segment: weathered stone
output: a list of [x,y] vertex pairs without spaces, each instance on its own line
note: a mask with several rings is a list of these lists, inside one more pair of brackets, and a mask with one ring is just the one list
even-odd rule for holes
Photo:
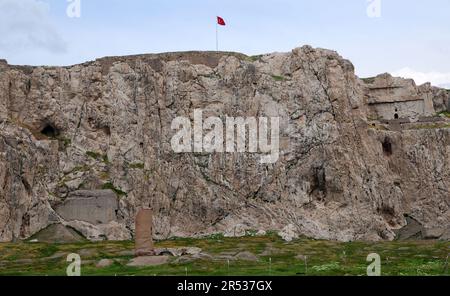
[[258,230],[256,234],[256,236],[264,236],[268,233],[264,230]]
[[192,247],[182,247],[180,248],[155,248],[154,250],[154,254],[157,255],[169,255],[177,257],[187,255],[196,255],[200,253],[201,253],[202,248]]
[[93,224],[106,224],[112,221],[116,221],[116,212],[118,209],[118,204],[116,194],[111,190],[81,190],[72,192],[67,199],[65,199],[63,203],[56,208],[56,212],[66,221],[71,221],[75,220],[87,222]]
[[125,225],[121,224],[117,222],[113,221],[107,224],[94,225],[87,222],[81,221],[70,221],[68,222],[64,222],[63,224],[72,228],[76,230],[80,233],[86,238],[92,241],[113,240],[119,240],[119,241],[131,239],[131,235]]
[[289,224],[281,230],[278,234],[282,239],[289,242],[299,237],[297,233],[294,225],[290,224]]
[[90,249],[82,249],[78,251],[78,253],[82,259],[93,258],[91,257],[96,257],[98,254],[99,253],[97,249],[93,248],[88,248]]
[[103,268],[111,266],[114,262],[112,259],[101,259],[96,265],[97,268]]
[[173,264],[185,264],[190,263],[196,260],[199,260],[195,258],[194,258],[191,256],[182,256],[177,258],[172,261]]
[[[439,239],[443,241],[450,241],[450,227],[448,227],[444,232],[440,238]],[[450,250],[450,245],[449,248]]]
[[201,253],[202,249],[197,247],[186,247],[184,248],[183,249],[183,254],[187,255],[191,255],[195,256]]
[[149,256],[154,255],[154,251],[152,235],[152,211],[149,209],[142,209],[137,212],[135,223],[135,256]]
[[54,243],[70,243],[79,242],[85,240],[85,238],[71,228],[58,223],[59,224],[52,224],[37,233],[33,237],[33,241],[37,242]]
[[406,221],[407,223],[405,226],[398,230],[397,237],[400,240],[407,240],[422,239],[423,237],[423,231],[424,229],[422,225],[416,220],[410,217],[406,217]]
[[228,255],[220,254],[216,256],[214,256],[214,260],[224,261],[231,260],[231,261],[237,259],[233,256],[235,255]]
[[230,227],[224,231],[224,236],[227,237],[240,237],[245,236],[247,232],[250,228],[242,224],[237,224],[233,225],[232,223],[231,227]]
[[234,256],[236,260],[248,261],[252,261],[255,262],[259,260],[259,258],[254,254],[250,252],[246,251],[242,252],[240,252]]
[[97,225],[97,228],[107,240],[120,241],[124,241],[129,240],[132,238],[131,234],[124,224],[119,223],[115,221],[113,221],[106,224]]
[[426,228],[422,230],[422,237],[425,239],[438,239],[444,234],[445,230],[444,228],[434,227],[436,228]]
[[157,256],[161,255],[165,255],[178,257],[183,255],[183,253],[181,249],[177,248],[155,248],[154,251],[154,255],[158,255]]
[[166,264],[169,260],[169,256],[141,256],[139,257],[134,258],[126,265],[128,266],[137,267],[154,266]]
[[134,250],[124,250],[119,252],[116,254],[119,256],[134,256],[135,252]]

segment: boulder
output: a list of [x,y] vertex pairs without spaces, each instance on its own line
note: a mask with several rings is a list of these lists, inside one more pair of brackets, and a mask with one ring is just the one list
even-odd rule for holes
[[101,260],[97,262],[96,267],[99,268],[105,268],[110,266],[115,262],[111,259],[101,259]]
[[298,238],[298,234],[297,234],[295,226],[293,224],[289,224],[281,230],[278,234],[282,239],[288,242]]
[[179,248],[155,248],[154,251],[155,255],[168,255],[178,257],[186,255],[196,255],[200,254],[202,250],[201,248],[193,247],[183,247]]
[[422,231],[422,237],[425,239],[438,239],[444,234],[445,230],[444,228],[436,227],[434,228],[424,228]]
[[448,227],[440,237],[439,239],[443,241],[450,241],[450,227]]
[[87,222],[81,221],[70,221],[68,222],[64,222],[64,225],[68,226],[76,230],[89,240],[93,241],[112,240],[116,240],[120,241],[124,240],[128,240],[132,237],[125,225],[113,221],[109,223],[105,224],[99,224],[95,225]]
[[422,239],[423,237],[423,233],[424,227],[415,219],[410,217],[406,217],[406,225],[397,231],[397,239],[402,240],[415,240]]
[[256,255],[252,253],[247,251],[242,251],[244,252],[240,252],[233,257],[237,260],[246,261],[251,261],[255,262],[259,260],[259,259]]
[[133,259],[127,264],[127,266],[136,267],[155,266],[162,265],[168,263],[170,257],[166,256],[141,256]]
[[32,236],[31,240],[34,242],[57,243],[73,243],[82,241],[86,240],[81,234],[70,227],[65,226],[60,223],[52,224]]

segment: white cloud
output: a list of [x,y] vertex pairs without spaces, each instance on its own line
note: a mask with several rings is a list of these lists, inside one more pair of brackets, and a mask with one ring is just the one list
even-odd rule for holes
[[390,74],[397,77],[411,78],[415,80],[416,84],[420,85],[421,84],[428,82],[435,86],[447,88],[450,88],[450,73],[433,72],[429,72],[425,73],[425,72],[416,71],[413,69],[407,67],[394,72]]
[[66,51],[66,43],[60,35],[55,25],[50,21],[49,8],[48,4],[39,0],[0,0],[0,52],[11,54],[26,51],[39,49],[55,53],[62,53]]

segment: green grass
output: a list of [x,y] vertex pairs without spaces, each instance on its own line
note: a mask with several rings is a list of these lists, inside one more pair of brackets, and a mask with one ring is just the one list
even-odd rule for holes
[[264,55],[256,55],[252,56],[250,56],[249,55],[248,60],[254,62],[259,61],[262,57]]
[[410,129],[416,130],[425,129],[437,129],[446,128],[450,128],[450,124],[448,123],[431,123],[429,124],[421,124],[412,126]]
[[106,182],[108,183],[103,184],[102,189],[110,189],[116,193],[116,194],[120,196],[124,196],[128,194],[127,193],[118,188],[117,188],[110,182]]
[[450,118],[450,112],[446,111],[442,111],[444,112],[441,112],[437,115],[443,115],[448,118]]
[[285,77],[277,75],[272,75],[272,78],[276,81],[284,81],[285,79]]
[[93,151],[86,151],[86,155],[92,158],[97,160],[98,159],[101,157],[101,154]]
[[366,83],[370,84],[374,82],[375,81],[375,77],[369,77],[367,78],[361,78],[361,80],[362,80]]
[[144,169],[144,163],[131,163],[130,165],[129,163],[129,168],[134,169]]
[[[353,242],[345,243],[307,239],[303,238],[289,243],[272,234],[263,237],[251,236],[239,238],[227,238],[219,234],[199,239],[187,238],[177,238],[156,242],[156,247],[172,247],[193,246],[202,248],[203,252],[209,254],[212,259],[196,259],[178,264],[173,257],[168,264],[150,267],[130,267],[126,265],[132,257],[130,253],[134,246],[132,241],[114,242],[84,242],[72,244],[14,243],[0,243],[0,275],[64,275],[67,267],[66,256],[71,253],[79,253],[82,259],[82,275],[185,275],[187,269],[189,275],[273,275],[277,276],[288,275],[366,275],[366,269],[369,263],[365,261],[369,253],[378,253],[381,257],[381,275],[449,275],[446,259],[450,252],[450,243],[433,241],[400,241],[371,243],[367,242]],[[242,251],[251,252],[259,257],[259,261],[230,260],[229,269],[224,254],[234,254]],[[102,258],[114,259],[114,264],[105,268],[98,268],[94,265]]]
[[61,137],[61,136],[57,138],[60,144],[60,150],[65,150],[70,146],[72,142],[71,143],[71,139],[63,137]]
[[84,172],[89,171],[90,169],[90,167],[86,165],[79,165],[81,166],[77,166],[69,173]]
[[104,162],[105,164],[109,164],[108,156],[106,154],[102,154],[94,151],[86,151],[86,155],[96,160]]

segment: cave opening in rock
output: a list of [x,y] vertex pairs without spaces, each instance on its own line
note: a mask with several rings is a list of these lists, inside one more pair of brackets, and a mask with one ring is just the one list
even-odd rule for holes
[[111,130],[109,126],[106,126],[102,127],[102,130],[105,135],[110,136],[111,134]]
[[397,119],[399,119],[398,110],[398,108],[395,108],[394,118]]
[[41,134],[42,134],[50,138],[54,138],[58,136],[59,134],[59,133],[58,129],[51,124],[46,124],[42,130],[41,129]]
[[385,155],[389,156],[393,153],[391,140],[387,137],[386,137],[383,142],[382,145],[383,151]]
[[312,187],[313,191],[316,190],[317,190],[324,193],[326,192],[326,183],[325,168],[323,167],[318,167],[314,169],[313,180]]

